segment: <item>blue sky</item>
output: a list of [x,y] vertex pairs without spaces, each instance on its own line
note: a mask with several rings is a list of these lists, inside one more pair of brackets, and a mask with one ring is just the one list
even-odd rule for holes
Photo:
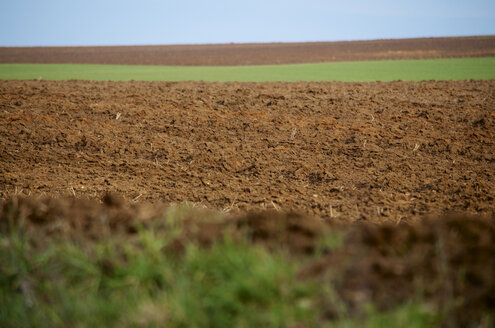
[[377,0],[373,1],[357,0],[341,1],[306,0],[298,1],[289,0],[213,1],[185,0],[169,1],[147,0],[0,0],[0,46],[125,45],[156,44],[173,44],[319,41],[353,40],[420,37],[482,35],[495,34],[495,0],[404,0]]

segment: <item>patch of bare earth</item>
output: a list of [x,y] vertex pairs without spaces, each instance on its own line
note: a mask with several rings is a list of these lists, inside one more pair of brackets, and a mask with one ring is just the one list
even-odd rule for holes
[[296,211],[325,219],[348,221],[390,222],[413,221],[426,215],[454,211],[480,215],[493,213],[495,208],[495,136],[495,81],[356,83],[233,83],[95,82],[1,81],[0,87],[0,194],[3,199],[17,194],[46,195],[73,195],[99,199],[108,191],[121,193],[125,198],[136,201],[188,202],[227,212],[263,209]]

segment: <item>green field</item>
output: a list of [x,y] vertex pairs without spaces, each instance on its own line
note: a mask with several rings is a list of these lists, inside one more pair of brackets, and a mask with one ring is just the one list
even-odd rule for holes
[[307,64],[252,66],[136,66],[114,65],[60,64],[0,64],[0,79],[27,79],[64,80],[72,79],[87,80],[105,80],[124,81],[133,80],[178,81],[191,80],[214,81],[250,81],[254,82],[273,81],[384,81],[402,80],[406,81],[439,80],[490,79],[495,79],[495,57],[485,57],[483,58],[463,58],[441,59],[342,62]]

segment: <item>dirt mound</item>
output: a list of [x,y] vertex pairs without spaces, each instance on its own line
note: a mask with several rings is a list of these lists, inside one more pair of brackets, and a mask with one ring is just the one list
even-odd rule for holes
[[73,196],[100,199],[108,192],[115,192],[135,202],[189,203],[227,212],[235,213],[268,209],[302,213],[332,221],[411,222],[425,215],[456,211],[486,216],[495,211],[495,135],[495,81],[353,83],[213,83],[1,81],[0,89],[0,197],[7,198],[16,195]]
[[362,60],[410,59],[495,56],[495,36],[477,36],[472,37],[430,38],[337,42],[291,43],[253,44],[195,45],[153,46],[77,47],[0,47],[0,63],[77,63],[110,64],[159,65],[251,65],[301,63]]
[[79,199],[72,197],[55,198],[49,197],[15,197],[0,202],[0,226],[2,230],[8,229],[20,223],[31,233],[41,235],[77,236],[81,235],[85,238],[98,238],[110,233],[120,232],[134,233],[139,225],[162,217],[165,209],[164,205],[137,204],[128,202],[118,195],[114,194],[107,194],[101,201],[86,199]]
[[320,220],[292,213],[283,213],[272,211],[253,213],[232,217],[224,217],[220,219],[208,219],[209,215],[204,209],[189,208],[175,217],[173,222],[167,222],[167,208],[164,204],[160,205],[139,204],[126,201],[117,194],[106,194],[101,201],[68,197],[57,198],[43,197],[16,197],[0,202],[0,231],[8,231],[14,227],[20,227],[32,236],[54,236],[81,239],[100,239],[115,233],[135,234],[140,228],[152,227],[157,230],[180,228],[180,234],[172,244],[171,249],[180,253],[188,242],[194,242],[203,247],[208,247],[228,235],[233,239],[245,238],[254,243],[263,245],[270,249],[278,249],[282,247],[294,253],[309,254],[314,252],[318,244],[318,240],[326,230],[327,225]]
[[250,241],[256,244],[260,244],[270,249],[278,249],[283,248],[295,254],[309,254],[314,253],[318,246],[319,240],[329,227],[321,221],[311,217],[307,217],[294,213],[282,213],[274,211],[264,211],[266,212],[251,213],[220,221],[200,221],[193,219],[182,222],[183,233],[181,237],[174,242],[173,248],[177,251],[181,251],[188,242],[193,241],[198,243],[203,246],[209,246],[227,235],[233,239],[246,238]]
[[[446,218],[426,220],[413,225],[356,225],[349,234],[344,246],[309,265],[300,272],[300,278],[311,278],[320,277],[323,283],[331,283],[337,286],[338,293],[352,309],[358,309],[370,301],[386,309],[419,296],[436,303],[444,310],[448,321],[457,326],[481,320],[483,313],[489,313],[495,306],[495,224],[495,217],[487,218],[476,218],[464,216],[451,216]],[[332,316],[332,306],[327,314]],[[335,271],[339,272],[336,280]]]

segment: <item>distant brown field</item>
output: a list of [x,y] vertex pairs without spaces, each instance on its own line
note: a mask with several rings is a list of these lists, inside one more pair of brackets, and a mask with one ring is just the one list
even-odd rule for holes
[[247,65],[308,63],[340,61],[439,58],[462,57],[478,57],[495,56],[495,36],[477,36],[473,37],[425,38],[337,42],[287,43],[251,44],[174,45],[156,46],[113,46],[91,47],[0,47],[0,63],[77,63],[100,64],[157,65]]

